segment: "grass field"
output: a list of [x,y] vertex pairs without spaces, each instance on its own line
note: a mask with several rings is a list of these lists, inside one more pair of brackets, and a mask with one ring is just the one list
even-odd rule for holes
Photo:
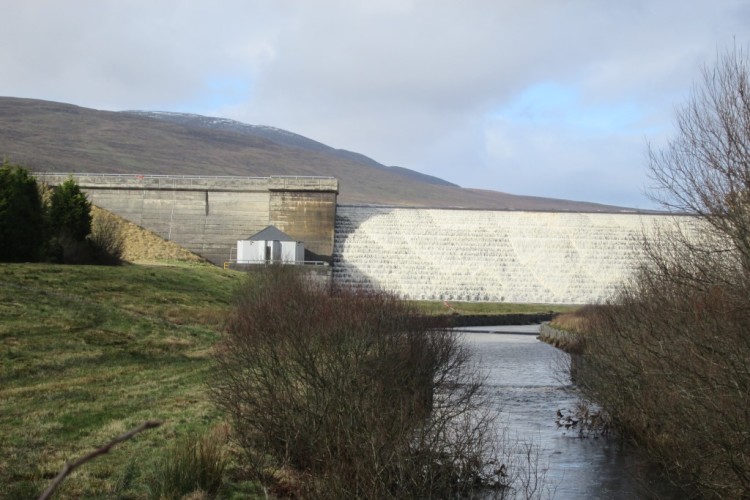
[[146,498],[145,481],[161,454],[176,437],[193,432],[203,433],[223,421],[206,396],[204,380],[209,368],[209,354],[242,275],[209,266],[127,266],[122,267],[25,265],[0,265],[0,382],[0,481],[2,498],[31,498],[37,496],[68,460],[76,458],[146,420],[161,420],[163,425],[115,448],[111,453],[88,463],[63,484],[61,498]]
[[[0,481],[0,498],[35,498],[64,465],[147,420],[160,420],[164,424],[116,447],[112,452],[86,464],[64,482],[59,498],[149,498],[148,482],[157,472],[156,464],[177,439],[191,434],[205,434],[223,424],[223,418],[208,399],[205,380],[210,368],[210,353],[231,304],[234,291],[245,275],[206,265],[153,266],[129,265],[121,267],[65,266],[38,264],[0,264]],[[459,303],[451,304],[460,314],[491,314],[563,310],[544,305],[475,304]],[[247,497],[258,489],[235,476],[230,479],[226,497]],[[417,307],[429,314],[450,313],[443,303],[416,303]]]

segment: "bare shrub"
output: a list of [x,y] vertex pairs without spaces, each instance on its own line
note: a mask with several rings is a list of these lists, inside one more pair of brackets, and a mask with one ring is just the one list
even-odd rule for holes
[[93,248],[94,258],[97,264],[112,265],[118,265],[122,264],[125,241],[121,225],[113,214],[103,209],[99,209],[92,213],[91,233],[88,238]]
[[750,63],[745,52],[737,48],[720,59],[715,68],[704,71],[703,85],[695,89],[692,99],[678,113],[678,137],[662,151],[651,151],[651,172],[659,187],[654,196],[666,207],[698,216],[699,224],[692,225],[686,220],[677,218],[674,226],[658,231],[645,241],[646,262],[609,306],[593,311],[586,343],[586,354],[577,365],[577,379],[594,399],[608,409],[618,427],[672,474],[675,482],[695,485],[703,496],[719,498],[746,498],[750,493],[750,289],[750,81]]
[[[538,499],[543,498],[554,498],[554,490],[550,488],[546,478],[547,472],[547,466],[541,460],[542,451],[539,445],[525,441],[518,441],[511,443],[505,442],[504,451],[506,458],[505,463],[511,464],[499,472],[506,474],[505,481],[509,488],[508,498]],[[511,472],[509,474],[504,472],[506,470]]]
[[750,352],[750,317],[745,312],[747,297],[739,298],[722,287],[697,288],[673,282],[652,269],[642,271],[636,284],[621,293],[615,304],[600,311],[587,338],[587,354],[577,366],[577,381],[584,384],[592,396],[610,411],[619,427],[654,459],[674,473],[675,483],[692,482],[716,497],[738,497],[750,491],[750,440],[747,433],[750,402],[750,374],[747,369]]
[[216,371],[211,383],[213,398],[231,417],[236,437],[256,478],[277,489],[277,494],[332,498],[444,498],[501,485],[501,475],[488,462],[497,452],[490,413],[482,403],[481,386],[462,343],[446,329],[432,329],[406,304],[389,295],[338,290],[330,295],[303,278],[291,267],[274,266],[255,274],[241,290],[225,336],[216,349]]
[[579,437],[584,438],[610,435],[613,430],[612,417],[605,411],[585,399],[579,399],[573,410],[557,410],[557,417],[555,421],[558,428],[562,428],[569,430],[577,431]]

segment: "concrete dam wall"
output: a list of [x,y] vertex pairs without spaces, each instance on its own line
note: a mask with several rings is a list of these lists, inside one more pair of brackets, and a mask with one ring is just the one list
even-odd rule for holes
[[394,208],[362,206],[336,206],[337,179],[310,177],[278,177],[262,178],[69,174],[35,174],[40,180],[56,186],[72,176],[94,203],[200,255],[218,265],[236,257],[236,242],[272,225],[305,244],[307,260],[331,262],[333,283],[367,289],[388,291],[407,299],[426,300],[484,301],[524,303],[589,303],[605,300],[634,269],[641,255],[639,241],[642,233],[671,220],[671,216],[619,213],[540,212]]
[[218,265],[235,257],[237,240],[246,238],[270,225],[305,243],[308,252],[307,259],[331,262],[338,181],[332,178],[314,177],[279,177],[257,178],[138,175],[59,174],[36,174],[37,178],[51,185],[58,185],[70,177],[74,178],[91,202],[184,247]]
[[518,303],[591,303],[605,300],[633,270],[641,255],[639,241],[643,233],[672,218],[664,215],[460,210],[391,208],[351,206],[339,206],[337,212],[333,278],[336,284],[390,291],[404,298],[416,300],[499,301]]

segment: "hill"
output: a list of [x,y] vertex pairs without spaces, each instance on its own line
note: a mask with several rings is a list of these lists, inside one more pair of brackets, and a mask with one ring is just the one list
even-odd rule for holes
[[267,139],[276,144],[309,151],[326,153],[336,157],[379,169],[390,170],[417,180],[430,184],[459,187],[454,184],[439,178],[400,167],[388,167],[362,154],[342,149],[335,149],[322,143],[288,131],[268,126],[246,124],[234,120],[184,113],[133,111],[126,111],[125,113],[162,120],[189,126],[228,131]]
[[230,120],[186,114],[136,111],[114,112],[96,110],[67,104],[30,99],[0,97],[0,154],[4,159],[24,165],[35,171],[143,174],[259,176],[283,175],[332,176],[340,180],[339,203],[405,206],[584,211],[620,211],[618,207],[582,202],[516,195],[492,191],[465,189],[434,177],[400,167],[387,167],[359,153],[337,149],[299,135],[271,127],[248,125]]

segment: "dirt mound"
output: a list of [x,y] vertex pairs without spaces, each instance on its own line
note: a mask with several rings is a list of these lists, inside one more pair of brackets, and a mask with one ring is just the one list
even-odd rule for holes
[[165,240],[156,234],[101,208],[92,205],[91,211],[94,225],[99,220],[107,220],[108,224],[114,225],[118,234],[123,238],[123,260],[135,263],[152,263],[168,261],[207,262],[204,258],[187,250],[173,242]]

